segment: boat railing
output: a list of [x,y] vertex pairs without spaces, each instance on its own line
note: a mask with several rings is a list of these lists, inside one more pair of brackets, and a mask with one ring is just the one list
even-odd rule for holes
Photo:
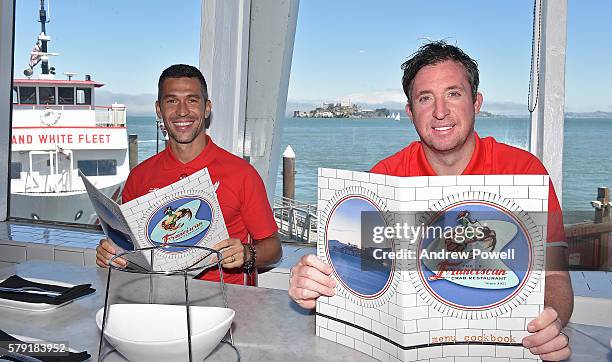
[[285,197],[275,197],[273,208],[274,216],[278,226],[283,241],[290,242],[313,243],[317,243],[317,206],[301,202]]
[[126,107],[121,105],[115,105],[108,107],[96,107],[95,111],[95,116],[96,126],[103,127],[125,127],[126,123]]
[[95,113],[95,124],[99,127],[125,127],[126,123],[126,107],[123,105],[114,104],[110,106],[73,105],[32,105],[14,104],[13,107],[20,110],[35,110],[39,111],[50,110],[63,111],[86,110],[93,110]]
[[71,188],[69,184],[69,172],[66,170],[62,170],[62,172],[59,176],[58,182],[57,182],[55,186],[55,190],[51,191],[60,192],[67,191],[71,189]]

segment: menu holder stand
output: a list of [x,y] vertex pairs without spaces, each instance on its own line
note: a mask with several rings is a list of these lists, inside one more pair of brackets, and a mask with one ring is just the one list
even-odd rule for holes
[[[193,362],[192,349],[190,314],[189,306],[190,306],[189,296],[188,273],[193,272],[201,273],[205,270],[215,266],[218,267],[220,279],[219,284],[225,308],[229,308],[225,288],[225,284],[223,278],[223,269],[221,264],[222,258],[222,253],[212,248],[194,245],[190,246],[160,245],[128,251],[116,255],[109,260],[109,267],[105,292],[104,309],[100,335],[98,359],[100,361],[109,353],[113,352],[116,348],[113,348],[103,355],[104,336],[104,332],[106,325],[108,306],[109,292],[112,270],[136,274],[142,274],[149,275],[149,304],[153,304],[153,275],[171,276],[176,275],[182,275],[184,280],[184,285],[188,347],[189,361]],[[154,271],[154,251],[157,250],[170,249],[170,248],[193,249],[200,249],[205,252],[203,257],[197,262],[191,266],[186,268],[174,270],[158,271]],[[130,268],[130,263],[125,267],[119,267],[114,261],[119,258],[125,257],[137,253],[143,253],[150,252],[150,258],[151,270]],[[236,353],[237,361],[240,361],[240,353],[234,343],[232,331],[232,327],[230,324],[229,331],[229,341],[223,338],[220,343],[228,344]],[[214,254],[217,258],[217,262],[200,264],[202,261]]]

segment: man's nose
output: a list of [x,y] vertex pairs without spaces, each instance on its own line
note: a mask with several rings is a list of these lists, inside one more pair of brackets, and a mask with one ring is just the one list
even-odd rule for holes
[[450,112],[450,111],[445,100],[436,100],[434,106],[434,112],[433,116],[438,119],[444,119]]
[[177,109],[177,114],[180,116],[184,116],[188,114],[189,112],[188,106],[186,102],[180,100]]

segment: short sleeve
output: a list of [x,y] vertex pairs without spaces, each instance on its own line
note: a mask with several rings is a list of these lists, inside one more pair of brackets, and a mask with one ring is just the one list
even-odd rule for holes
[[277,230],[277,225],[273,215],[262,179],[254,168],[249,165],[248,169],[243,182],[243,201],[241,207],[241,215],[245,225],[251,237],[256,240],[260,240],[268,237],[274,234]]
[[135,192],[136,186],[134,179],[133,172],[130,172],[124,186],[122,193],[122,203],[126,203],[138,197]]
[[549,186],[548,211],[547,240],[547,246],[562,246],[567,247],[568,245],[565,238],[563,219],[563,215],[552,181],[550,181]]
[[388,169],[385,163],[385,160],[382,160],[376,164],[370,169],[370,173],[381,174],[389,174]]

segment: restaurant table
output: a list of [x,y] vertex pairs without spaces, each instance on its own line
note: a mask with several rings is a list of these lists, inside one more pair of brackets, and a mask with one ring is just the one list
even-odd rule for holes
[[[288,297],[286,291],[253,287],[226,285],[226,294],[229,307],[237,311],[232,326],[235,344],[240,353],[242,361],[313,361],[322,360],[345,361],[374,361],[371,357],[345,346],[315,336],[315,317],[294,304]],[[0,307],[0,328],[8,333],[49,341],[68,341],[69,347],[79,351],[86,350],[92,355],[92,360],[97,360],[99,339],[100,334],[95,322],[95,314],[103,305],[108,271],[102,268],[78,266],[56,262],[32,260],[0,269],[0,280],[15,274],[24,277],[53,280],[76,284],[91,283],[96,292],[55,309],[44,312],[25,311]],[[565,332],[570,338],[573,355],[570,361],[612,361],[612,354],[609,343],[612,336],[612,328],[575,324],[570,324]],[[109,292],[109,303],[147,303],[149,299],[149,276],[112,270]],[[183,278],[179,276],[155,276],[153,283],[153,303],[184,304],[184,287]],[[196,280],[189,280],[189,298],[192,305],[223,306],[222,294],[218,284]],[[220,344],[206,361],[227,361],[236,360],[235,351],[225,344]],[[105,356],[104,361],[125,361],[116,351]]]

